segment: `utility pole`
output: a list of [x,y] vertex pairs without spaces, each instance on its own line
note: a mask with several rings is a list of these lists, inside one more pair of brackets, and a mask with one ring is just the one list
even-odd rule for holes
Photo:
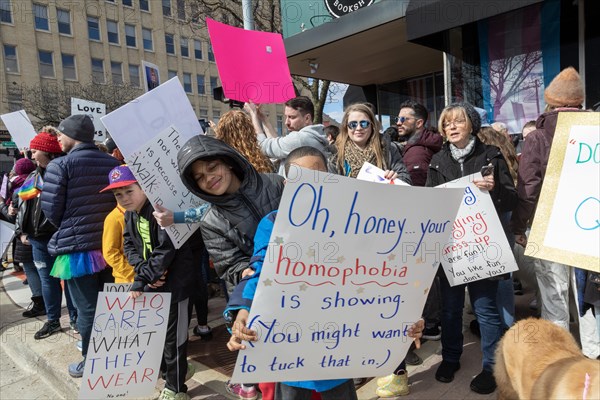
[[243,15],[244,29],[249,30],[254,30],[254,23],[252,11],[252,7],[251,0],[242,0],[242,7]]

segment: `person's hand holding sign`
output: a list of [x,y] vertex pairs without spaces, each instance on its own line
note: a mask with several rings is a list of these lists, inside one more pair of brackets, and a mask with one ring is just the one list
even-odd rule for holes
[[246,327],[247,323],[249,314],[248,310],[244,309],[240,309],[237,314],[235,321],[232,328],[232,335],[230,339],[227,344],[228,349],[231,351],[243,350],[246,349],[246,346],[242,344],[242,341],[257,341],[258,339],[257,332]]
[[156,204],[155,203],[153,215],[161,227],[168,227],[174,223],[174,216],[172,211],[160,205]]
[[421,344],[420,339],[422,337],[422,333],[425,327],[425,323],[424,319],[420,319],[411,326],[408,330],[408,336],[414,339],[415,345],[417,349],[419,349]]

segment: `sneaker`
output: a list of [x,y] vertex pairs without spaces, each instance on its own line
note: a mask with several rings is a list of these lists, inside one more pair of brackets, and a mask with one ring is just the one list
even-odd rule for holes
[[228,381],[226,384],[226,389],[229,394],[236,396],[240,399],[245,400],[254,400],[258,397],[256,389],[254,386],[244,386],[241,384],[235,384]]
[[78,352],[82,352],[83,346],[82,342],[81,340],[76,342],[76,348],[80,351]]
[[410,391],[408,385],[408,374],[406,373],[399,375],[392,375],[392,378],[388,381],[386,385],[378,387],[375,394],[381,398],[386,398],[409,395]]
[[212,331],[212,329],[207,325],[202,326],[198,325],[193,329],[193,333],[195,336],[199,336],[202,341],[207,341],[211,340],[213,336]]
[[70,329],[74,332],[72,333],[78,334],[79,332],[78,328],[77,330],[77,325],[76,320],[71,320],[70,323]]
[[195,367],[192,363],[188,362],[187,365],[187,371],[185,376],[185,380],[186,382],[191,379],[194,375],[196,371]]
[[22,313],[22,316],[26,318],[32,318],[34,317],[46,315],[46,311],[45,308],[43,301],[41,303],[38,301],[34,301],[32,302],[31,302],[27,309],[27,310]]
[[416,366],[414,365],[419,365],[423,363],[423,360],[413,351],[415,350],[410,349],[407,354],[405,358],[405,361],[407,365]]
[[441,329],[437,326],[430,328],[426,328],[423,330],[422,339],[437,341],[441,339]]
[[190,396],[186,393],[185,392],[181,392],[177,393],[169,389],[165,388],[161,391],[161,393],[158,399],[159,400],[189,400]]
[[477,393],[482,394],[489,394],[495,391],[496,387],[496,382],[492,372],[487,370],[482,370],[482,372],[475,377],[471,382],[470,386],[471,390]]
[[47,321],[39,331],[35,333],[34,338],[34,339],[38,340],[46,338],[57,332],[59,332],[62,330],[60,325],[60,321],[56,320],[58,321]]
[[449,362],[443,360],[437,370],[435,376],[436,380],[445,383],[449,383],[453,381],[456,370],[457,372],[460,368],[460,362]]
[[77,363],[73,363],[68,366],[68,371],[70,376],[74,378],[81,378],[83,375],[85,363],[85,357],[83,360]]

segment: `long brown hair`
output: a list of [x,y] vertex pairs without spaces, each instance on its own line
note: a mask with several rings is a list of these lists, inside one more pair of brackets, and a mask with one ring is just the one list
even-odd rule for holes
[[346,143],[351,140],[348,131],[348,121],[350,113],[355,112],[360,112],[366,115],[371,124],[372,132],[367,143],[367,147],[371,146],[376,157],[377,168],[378,167],[384,170],[388,168],[383,151],[383,144],[381,140],[379,132],[380,128],[379,122],[376,118],[371,108],[361,103],[357,103],[347,107],[344,114],[340,129],[340,132],[336,140],[335,144],[338,150],[336,163],[338,171],[343,173],[344,169],[345,151]]
[[226,143],[232,147],[248,160],[259,173],[270,173],[275,171],[273,165],[270,161],[260,150],[258,143],[255,129],[249,116],[242,111],[238,110],[231,110],[223,115],[220,119],[218,125],[215,130],[216,132],[216,138]]
[[507,163],[511,176],[515,182],[517,179],[518,161],[515,149],[513,145],[505,135],[497,131],[491,127],[486,126],[481,128],[478,134],[479,139],[485,144],[495,146],[499,148]]

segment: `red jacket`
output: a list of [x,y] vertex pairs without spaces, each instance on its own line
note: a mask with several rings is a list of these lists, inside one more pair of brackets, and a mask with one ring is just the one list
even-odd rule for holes
[[512,215],[511,226],[513,233],[523,235],[532,221],[540,194],[545,175],[559,112],[579,112],[583,111],[576,108],[561,108],[543,114],[536,120],[536,130],[528,134],[525,140],[519,163],[517,190],[519,202]]
[[419,135],[414,143],[409,139],[404,146],[398,146],[403,158],[403,161],[407,168],[411,178],[412,186],[425,186],[430,162],[433,155],[441,149],[443,140],[441,134],[429,130],[425,128]]

